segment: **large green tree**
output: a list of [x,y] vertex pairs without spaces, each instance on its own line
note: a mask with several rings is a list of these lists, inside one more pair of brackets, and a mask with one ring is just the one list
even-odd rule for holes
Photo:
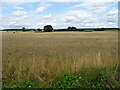
[[22,31],[26,31],[25,27],[22,27]]
[[51,25],[48,25],[44,26],[44,31],[47,32],[52,32],[53,31],[53,27]]
[[68,27],[68,30],[76,30],[76,27]]

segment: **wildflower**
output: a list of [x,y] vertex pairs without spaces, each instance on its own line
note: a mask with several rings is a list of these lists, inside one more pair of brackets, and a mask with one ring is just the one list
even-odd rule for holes
[[81,78],[80,76],[79,78]]
[[32,85],[28,86],[31,87],[31,86]]

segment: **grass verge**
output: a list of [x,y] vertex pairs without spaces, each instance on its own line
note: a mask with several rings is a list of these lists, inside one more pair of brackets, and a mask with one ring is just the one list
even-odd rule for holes
[[115,78],[116,78],[116,75],[115,68],[111,67],[107,68],[98,68],[88,69],[84,70],[77,74],[75,74],[75,75],[68,72],[67,71],[60,74],[55,78],[53,79],[55,80],[47,80],[46,82],[42,83],[42,82],[26,81],[21,82],[17,83],[15,83],[8,85],[10,84],[5,84],[3,85],[3,89],[6,88],[118,88],[120,86],[118,82],[117,82]]

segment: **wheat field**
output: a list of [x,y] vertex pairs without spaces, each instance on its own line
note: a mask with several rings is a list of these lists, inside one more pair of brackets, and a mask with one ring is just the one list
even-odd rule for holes
[[87,68],[99,67],[103,67],[114,66],[117,64],[118,60],[118,32],[116,31],[100,31],[102,32],[96,31],[98,32],[44,32],[40,33],[28,32],[16,32],[15,34],[11,32],[3,32],[2,35],[2,45],[3,50],[2,54],[3,54],[2,58],[3,68],[3,73],[2,77],[4,82],[6,83],[10,83],[19,82],[25,80],[32,80],[36,81],[45,82],[46,80],[53,79],[60,73],[67,71],[73,73],[71,74],[76,74],[83,70]]

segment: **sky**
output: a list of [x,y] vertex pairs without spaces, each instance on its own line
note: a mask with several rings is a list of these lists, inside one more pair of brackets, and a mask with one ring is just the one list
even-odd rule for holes
[[39,28],[44,29],[42,28],[46,25],[52,25],[54,29],[55,27],[56,29],[61,28],[66,28],[70,26],[74,26],[78,28],[100,28],[104,27],[109,28],[117,28],[118,26],[118,8],[119,6],[117,1],[115,0],[111,0],[104,2],[104,0],[103,0],[100,2],[95,2],[91,0],[91,3],[90,0],[80,0],[82,1],[74,0],[61,0],[61,3],[60,0],[49,0],[45,1],[37,0],[18,0],[20,1],[14,0],[2,0],[2,2],[0,6],[0,13],[1,11],[0,18],[0,29],[13,29],[11,28],[17,29],[15,28],[19,29],[23,27],[31,29],[35,29]]

